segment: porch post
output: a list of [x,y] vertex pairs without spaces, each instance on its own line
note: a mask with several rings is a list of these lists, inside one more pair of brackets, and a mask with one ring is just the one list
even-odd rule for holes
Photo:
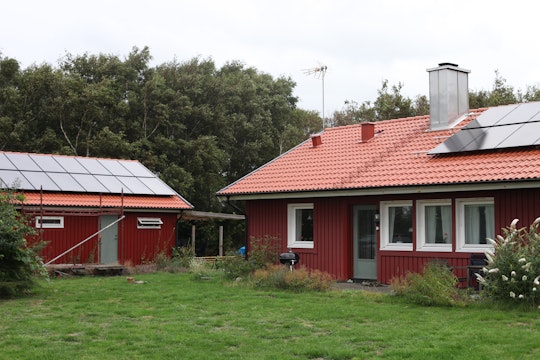
[[191,235],[191,249],[195,254],[195,244],[196,228],[195,224],[192,224]]
[[219,228],[219,255],[220,257],[223,256],[223,225],[220,225]]

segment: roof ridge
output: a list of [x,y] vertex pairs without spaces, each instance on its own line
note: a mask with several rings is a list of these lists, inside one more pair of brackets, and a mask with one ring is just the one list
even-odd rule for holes
[[353,128],[359,127],[364,123],[382,124],[392,122],[397,122],[417,120],[429,118],[431,116],[428,114],[426,115],[421,115],[406,117],[391,119],[379,120],[369,121],[365,121],[357,123],[338,126],[326,128],[324,129],[323,133],[326,131],[336,131],[341,130],[348,127],[351,128],[355,127]]
[[93,159],[102,160],[112,160],[121,161],[140,162],[139,160],[135,159],[129,159],[111,158],[91,156],[72,155],[64,154],[46,153],[26,152],[12,151],[8,151],[0,150],[0,153],[18,154],[25,155],[48,156],[62,157],[75,158]]

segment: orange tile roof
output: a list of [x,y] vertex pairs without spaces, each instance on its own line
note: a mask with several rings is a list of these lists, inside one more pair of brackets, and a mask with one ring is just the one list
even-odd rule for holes
[[38,192],[24,192],[25,199],[24,202],[25,206],[38,206],[41,204],[45,206],[72,207],[113,208],[121,207],[123,201],[123,207],[127,209],[193,209],[192,205],[188,203],[179,196],[137,196],[125,195],[124,197],[117,195],[84,194],[76,193],[43,193],[43,196]]
[[449,136],[474,119],[487,109],[475,110],[453,130],[429,131],[429,116],[423,116],[375,122],[375,137],[366,142],[361,142],[361,124],[326,129],[321,135],[322,144],[315,146],[308,140],[218,192],[220,196],[233,195],[266,194],[291,192],[337,190],[428,185],[455,184],[525,180],[540,180],[540,148],[519,148],[490,151],[441,155],[430,155],[426,154]]

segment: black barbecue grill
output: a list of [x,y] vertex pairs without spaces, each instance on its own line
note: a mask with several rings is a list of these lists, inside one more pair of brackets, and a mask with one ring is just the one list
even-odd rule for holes
[[289,267],[292,272],[293,266],[299,262],[299,255],[290,250],[287,252],[281,253],[279,256],[279,260],[281,264],[290,266]]

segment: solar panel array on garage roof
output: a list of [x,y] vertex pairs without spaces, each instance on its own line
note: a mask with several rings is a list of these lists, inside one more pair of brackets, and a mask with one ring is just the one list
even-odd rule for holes
[[173,195],[177,193],[140,163],[136,161],[111,159],[105,159],[36,154],[0,152],[0,187],[12,187],[23,190],[35,190],[73,192],[129,194],[144,195]]
[[501,106],[488,109],[458,132],[429,152],[429,154],[439,154],[454,153],[483,150],[489,150],[518,147],[540,145],[540,102],[532,102],[520,104]]

